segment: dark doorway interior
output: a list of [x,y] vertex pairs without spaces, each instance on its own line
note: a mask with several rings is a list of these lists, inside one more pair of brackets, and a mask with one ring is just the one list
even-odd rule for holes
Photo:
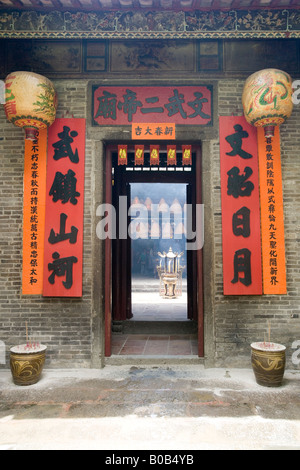
[[[184,203],[194,207],[201,193],[198,185],[198,197],[196,180],[201,189],[201,178],[195,168],[201,169],[201,163],[196,165],[197,152],[193,152],[193,165],[188,167],[180,165],[181,155],[177,155],[177,167],[167,167],[165,153],[160,152],[160,167],[151,167],[147,162],[147,151],[145,151],[145,165],[137,168],[134,164],[134,153],[129,153],[127,166],[117,166],[117,152],[111,152],[113,182],[112,189],[112,202],[117,212],[117,234],[123,234],[111,242],[112,262],[111,288],[112,296],[112,333],[176,335],[182,333],[195,335],[199,346],[194,353],[201,356],[203,342],[202,267],[202,251],[186,250],[186,242],[184,234],[178,235],[183,228],[175,211],[180,208],[183,214]],[[179,281],[174,288],[172,283],[167,284],[160,276],[160,266],[165,266],[164,272],[180,271]],[[170,210],[170,221],[165,223],[162,204],[166,204]],[[178,258],[169,260],[170,249]],[[193,211],[189,223],[195,228]],[[135,206],[139,204],[143,205],[141,213]],[[154,213],[148,210],[150,205],[154,206]],[[126,211],[126,231],[124,227],[124,216]],[[127,230],[131,236],[123,236]],[[155,211],[159,206],[158,215]]]

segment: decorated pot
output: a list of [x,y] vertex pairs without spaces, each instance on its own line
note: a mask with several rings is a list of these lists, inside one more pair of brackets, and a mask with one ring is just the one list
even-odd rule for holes
[[251,357],[252,365],[256,380],[259,385],[270,387],[278,387],[282,385],[283,378],[285,370],[286,358],[286,347],[280,344],[264,342],[251,343],[251,348],[252,352]]
[[5,84],[5,102],[4,106],[7,119],[15,125],[25,129],[26,139],[35,140],[40,129],[44,129],[52,125],[56,117],[57,99],[57,95],[52,82],[45,77],[34,73],[21,71],[11,73],[6,77]]
[[276,69],[265,69],[252,74],[245,82],[242,98],[244,113],[247,122],[256,127],[264,127],[266,137],[272,137],[274,134],[274,127],[282,124],[291,115],[293,108],[292,96],[293,92],[292,87],[292,80],[289,74],[283,71]]
[[43,368],[45,362],[45,358],[46,352],[47,347],[43,345],[36,346],[20,345],[21,346],[16,346],[10,349],[10,365],[14,383],[17,385],[24,386],[32,385],[38,382],[40,378]]

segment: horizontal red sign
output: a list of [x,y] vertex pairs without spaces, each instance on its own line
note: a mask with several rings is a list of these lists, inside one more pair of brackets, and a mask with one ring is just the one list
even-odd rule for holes
[[156,140],[161,140],[165,139],[170,140],[176,140],[176,127],[174,123],[137,123],[132,125],[132,139],[151,140],[155,139]]
[[162,122],[167,123],[172,123],[184,125],[212,125],[212,88],[209,86],[181,86],[167,87],[155,86],[149,87],[145,86],[135,87],[101,86],[93,88],[93,113],[94,125],[130,125],[133,123],[158,123]]

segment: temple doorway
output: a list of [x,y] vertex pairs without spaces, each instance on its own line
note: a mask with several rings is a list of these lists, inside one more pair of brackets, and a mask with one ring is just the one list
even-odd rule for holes
[[176,184],[166,183],[131,183],[130,188],[132,213],[130,222],[132,231],[131,242],[131,293],[132,321],[184,321],[188,320],[187,297],[187,256],[184,220],[184,211],[187,201],[187,184],[181,183]]
[[[154,337],[162,354],[172,350],[171,337],[184,338],[190,342],[183,347],[193,355],[203,356],[203,324],[202,249],[187,249],[187,230],[195,230],[195,210],[197,202],[201,203],[201,174],[196,171],[201,169],[201,152],[193,151],[193,163],[189,166],[180,165],[181,154],[177,155],[177,166],[172,168],[167,165],[166,153],[161,149],[159,167],[151,167],[147,162],[147,151],[145,151],[145,163],[142,167],[134,165],[134,153],[128,152],[128,165],[118,165],[117,152],[111,151],[107,157],[111,162],[112,181],[111,192],[106,191],[116,209],[116,239],[106,242],[106,256],[111,256],[111,306],[106,305],[106,355],[120,354],[122,342],[130,336],[135,347],[128,349],[128,354],[142,354],[153,344]],[[159,342],[163,338],[168,339],[168,345]]]

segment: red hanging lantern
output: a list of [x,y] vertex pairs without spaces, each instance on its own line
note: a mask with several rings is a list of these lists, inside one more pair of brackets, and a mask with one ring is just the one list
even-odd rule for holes
[[159,165],[159,146],[157,145],[151,145],[150,148],[150,165]]
[[176,150],[176,145],[169,145],[171,146],[167,146],[167,165],[175,165],[175,167],[177,163]]
[[118,148],[118,165],[127,165],[128,160],[127,153],[127,145],[119,145]]
[[190,145],[183,145],[182,148],[182,165],[192,165],[192,146]]
[[144,165],[144,145],[135,145],[135,165]]

